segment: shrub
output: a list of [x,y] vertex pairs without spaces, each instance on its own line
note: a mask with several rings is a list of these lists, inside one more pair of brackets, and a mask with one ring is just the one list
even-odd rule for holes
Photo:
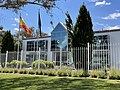
[[19,62],[20,61],[14,60],[13,59],[10,63],[10,67],[15,68],[16,68],[16,67]]
[[29,70],[28,74],[35,74],[35,71],[33,70]]
[[56,76],[57,75],[57,71],[54,69],[50,69],[48,73],[49,76]]
[[91,70],[89,73],[89,75],[93,78],[97,78],[97,70]]
[[48,61],[43,62],[46,64],[46,68],[51,69],[55,68],[54,67],[54,62]]
[[115,69],[111,69],[109,73],[109,79],[120,79],[120,70]]
[[43,75],[43,74],[42,70],[36,70],[36,75]]
[[107,79],[107,72],[106,74],[105,70],[99,70],[97,73],[98,78]]
[[14,69],[14,73],[18,73],[18,69]]
[[44,76],[45,75],[49,75],[49,70],[42,70]]
[[24,70],[22,69],[20,69],[19,72],[19,74],[24,74]]
[[26,68],[28,64],[26,61],[21,61],[23,62],[19,61],[19,63],[21,66],[21,68]]
[[13,69],[9,69],[9,73],[13,73],[15,71]]
[[54,63],[50,61],[40,60],[36,60],[32,62],[32,68],[34,69],[38,69],[38,65],[40,65],[40,69],[47,69],[45,68],[49,69],[53,69],[54,67]]
[[8,68],[4,68],[2,72],[3,73],[9,73],[9,69]]
[[32,62],[32,68],[34,69],[38,69],[38,65],[40,65],[40,69],[45,69],[46,67],[46,66],[43,60],[36,60]]

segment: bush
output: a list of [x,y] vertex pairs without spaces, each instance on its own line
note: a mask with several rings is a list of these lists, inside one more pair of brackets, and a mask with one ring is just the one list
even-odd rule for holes
[[38,69],[38,66],[40,63],[40,68],[39,69],[53,69],[54,67],[54,63],[50,61],[40,60],[36,60],[32,62],[32,68],[34,69]]
[[14,60],[13,59],[10,63],[10,67],[15,68],[16,68],[16,67],[19,62],[20,61]]
[[48,75],[51,76],[57,76],[57,71],[55,69],[51,69],[50,71],[49,69]]
[[109,79],[118,79],[119,81],[120,77],[120,70],[115,69],[111,69],[109,73]]
[[19,61],[19,63],[21,66],[21,68],[26,68],[28,64],[26,61],[21,61],[23,62]]
[[45,75],[49,75],[49,70],[42,70],[44,76]]
[[8,68],[4,68],[2,72],[3,73],[9,73],[9,69]]
[[43,74],[42,70],[36,70],[36,75],[43,75]]
[[51,69],[55,68],[54,67],[54,62],[48,61],[43,62],[46,64],[46,68]]
[[97,72],[98,74],[97,70],[91,70],[89,73],[89,75],[93,78],[97,78]]
[[18,73],[18,69],[14,69],[14,73]]
[[36,60],[32,62],[32,68],[34,69],[38,69],[38,65],[40,64],[40,67],[39,68],[42,69],[46,69],[46,66],[43,60]]
[[104,70],[99,70],[97,74],[98,78],[107,79],[107,75],[108,76],[106,71]]
[[35,71],[33,70],[29,70],[28,74],[35,74]]

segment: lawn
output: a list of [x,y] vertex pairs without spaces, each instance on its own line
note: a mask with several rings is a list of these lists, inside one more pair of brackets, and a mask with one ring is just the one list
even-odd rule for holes
[[85,78],[81,78],[69,77],[71,78],[65,77],[54,77],[42,76],[28,75],[12,74],[0,74],[0,90],[120,90],[120,81],[118,80],[109,80],[95,79]]

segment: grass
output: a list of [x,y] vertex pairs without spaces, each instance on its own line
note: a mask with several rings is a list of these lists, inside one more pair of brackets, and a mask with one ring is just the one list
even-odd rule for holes
[[112,80],[98,79],[82,78],[68,77],[70,78],[66,77],[56,77],[58,76],[54,77],[42,76],[28,75],[12,74],[0,74],[0,90],[120,90],[120,81],[118,80]]

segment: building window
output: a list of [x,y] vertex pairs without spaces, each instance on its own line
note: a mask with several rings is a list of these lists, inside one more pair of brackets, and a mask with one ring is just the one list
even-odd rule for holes
[[48,40],[38,40],[34,41],[28,41],[27,44],[27,51],[39,51],[39,47],[42,51],[47,51],[48,49]]

